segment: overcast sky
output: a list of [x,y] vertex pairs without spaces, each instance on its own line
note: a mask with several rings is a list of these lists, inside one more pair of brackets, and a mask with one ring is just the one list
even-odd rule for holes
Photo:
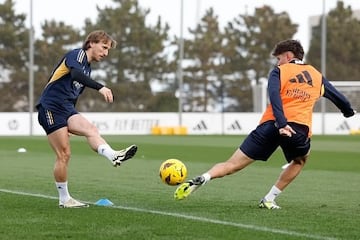
[[[203,16],[206,10],[212,7],[219,18],[220,25],[224,27],[227,22],[231,21],[240,14],[248,13],[253,15],[255,7],[260,7],[266,4],[272,7],[276,13],[284,11],[288,12],[292,21],[300,25],[298,31],[294,38],[300,40],[307,51],[309,40],[309,17],[322,14],[323,10],[323,4],[325,1],[325,12],[336,7],[337,0],[313,0],[310,2],[306,1],[276,0],[138,0],[140,6],[151,10],[147,20],[153,24],[159,15],[166,22],[171,26],[171,34],[180,35],[180,22],[181,10],[180,12],[181,1],[183,1],[184,23],[184,35],[186,36],[188,27],[193,28],[200,17]],[[26,13],[29,17],[30,9],[30,3],[33,2],[33,23],[37,36],[40,35],[40,24],[47,20],[55,19],[80,28],[84,23],[84,18],[90,18],[94,19],[97,15],[96,6],[103,7],[112,5],[113,0],[61,0],[57,1],[49,0],[14,0],[16,3],[15,8],[17,13]],[[351,6],[352,10],[360,10],[360,0],[343,0],[346,6]],[[30,26],[30,20],[29,18],[26,25]],[[5,0],[0,0],[1,3]]]

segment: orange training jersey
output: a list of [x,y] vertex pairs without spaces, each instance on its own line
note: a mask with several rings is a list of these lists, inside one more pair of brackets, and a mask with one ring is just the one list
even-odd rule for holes
[[[278,66],[280,73],[280,95],[284,113],[287,122],[294,122],[308,126],[311,134],[312,119],[312,115],[314,104],[323,94],[322,74],[310,65],[302,64],[289,63]],[[260,123],[270,120],[275,120],[271,104],[269,104],[262,117]]]

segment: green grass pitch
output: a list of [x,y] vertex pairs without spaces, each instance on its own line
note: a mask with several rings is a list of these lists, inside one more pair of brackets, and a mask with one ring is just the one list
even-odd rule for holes
[[[92,204],[88,209],[59,209],[52,172],[54,161],[54,155],[48,144],[45,136],[37,137],[0,137],[0,239],[85,239],[89,240],[110,239],[205,239],[257,239],[359,239],[360,213],[360,136],[313,136],[311,155],[303,171],[293,183],[278,197],[277,202],[283,208],[278,211],[259,209],[256,205],[276,180],[285,161],[280,150],[275,153],[268,162],[257,162],[242,171],[230,176],[212,181],[182,201],[174,201],[173,194],[175,188],[162,183],[158,175],[159,165],[167,158],[178,158],[187,165],[189,179],[208,170],[213,164],[227,159],[243,140],[244,136],[105,136],[109,143],[116,148],[122,148],[134,143],[140,146],[137,155],[131,160],[119,168],[112,167],[108,160],[89,149],[84,138],[72,137],[72,157],[69,170],[69,189],[74,198],[91,203],[105,197],[114,203],[114,207],[103,207]],[[27,153],[17,153],[19,147],[27,148]]]

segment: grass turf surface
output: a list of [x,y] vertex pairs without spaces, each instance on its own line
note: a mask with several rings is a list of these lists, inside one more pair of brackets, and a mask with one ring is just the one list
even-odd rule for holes
[[[158,170],[162,161],[168,158],[178,158],[187,165],[189,178],[204,172],[215,163],[226,159],[242,141],[243,136],[105,136],[112,146],[122,148],[134,143],[140,146],[137,155],[131,160],[119,168],[113,168],[106,159],[91,151],[83,138],[72,137],[72,157],[69,170],[69,189],[74,198],[93,203],[102,198],[107,198],[114,203],[115,207],[103,207],[92,205],[87,209],[59,209],[52,173],[54,157],[45,137],[0,137],[0,239],[253,239],[359,239],[360,211],[359,197],[360,167],[360,136],[314,136],[312,140],[312,152],[309,160],[302,173],[279,197],[277,202],[283,208],[277,212],[257,208],[257,204],[276,180],[285,162],[281,151],[277,151],[268,162],[257,162],[238,173],[221,179],[214,180],[183,201],[174,201],[173,194],[175,188],[163,184],[158,175]],[[19,147],[26,147],[27,153],[17,153]]]

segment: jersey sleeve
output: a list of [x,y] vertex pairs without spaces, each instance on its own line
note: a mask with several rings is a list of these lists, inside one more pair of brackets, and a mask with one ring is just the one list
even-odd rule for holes
[[70,72],[72,78],[81,83],[85,86],[90,87],[90,88],[98,90],[105,86],[99,83],[94,80],[91,79],[91,78],[84,74],[80,71],[78,69],[72,68]]
[[75,50],[68,52],[65,57],[65,65],[70,69],[74,68],[77,69],[82,70],[82,66],[86,64],[87,64],[87,60],[85,51],[81,49],[75,49]]
[[276,120],[276,124],[278,128],[282,128],[286,126],[287,124],[287,120],[284,114],[283,107],[280,94],[281,83],[280,82],[280,69],[277,67],[271,71],[269,78],[268,85],[268,92],[271,106],[272,106],[274,116]]
[[70,71],[70,74],[72,79],[77,81],[87,87],[98,90],[105,86],[101,84],[92,79],[87,75],[83,73],[83,66],[87,66],[88,64],[85,51],[82,49],[76,49],[74,50],[69,52],[65,57],[65,63],[67,67]]
[[348,101],[346,97],[337,90],[325,77],[324,78],[323,76],[322,81],[324,87],[324,91],[323,96],[328,99],[334,104],[336,105],[339,110],[343,113],[344,117],[350,117],[354,115],[355,113],[351,106],[350,102]]

